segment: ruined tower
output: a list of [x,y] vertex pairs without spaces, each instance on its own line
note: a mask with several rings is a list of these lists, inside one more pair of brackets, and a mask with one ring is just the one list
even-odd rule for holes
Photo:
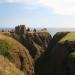
[[20,26],[16,26],[15,29],[15,33],[18,34],[26,34],[26,29],[25,25],[18,25]]

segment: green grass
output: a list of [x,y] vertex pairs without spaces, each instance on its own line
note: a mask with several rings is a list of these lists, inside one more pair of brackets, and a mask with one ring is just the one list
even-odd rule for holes
[[18,49],[22,49],[22,50],[26,48],[19,42],[11,37],[5,35],[1,33],[0,34],[0,41],[4,41],[3,42],[8,44],[8,45],[12,47],[10,48],[14,50],[15,49],[20,50]]
[[66,40],[71,41],[75,41],[75,32],[71,32],[69,33],[61,39],[58,43],[64,43]]
[[75,52],[73,52],[69,55],[75,58]]
[[10,49],[11,51],[11,46],[9,44],[2,40],[0,40],[0,54],[5,56],[9,51]]
[[[0,55],[3,55],[4,56],[10,52],[16,52],[14,53],[18,52],[17,53],[21,51],[24,51],[26,55],[25,58],[26,61],[30,63],[32,63],[32,61],[30,60],[32,60],[29,54],[27,49],[19,42],[15,39],[10,36],[3,34],[5,33],[0,33]],[[23,63],[21,63],[21,70],[23,67]],[[26,73],[28,72],[25,71],[25,75],[28,75]],[[11,74],[9,75],[13,75],[15,74]],[[18,73],[17,75],[19,75]],[[21,61],[22,61],[22,60],[21,59]],[[14,72],[13,71],[13,73],[14,73]],[[4,73],[3,72],[3,74],[4,74]],[[0,75],[1,75],[1,74],[0,73]]]

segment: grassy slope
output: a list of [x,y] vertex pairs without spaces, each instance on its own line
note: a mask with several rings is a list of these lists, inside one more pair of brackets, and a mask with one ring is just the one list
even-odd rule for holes
[[71,32],[69,33],[60,40],[59,43],[64,43],[66,40],[71,41],[75,41],[75,32]]
[[[11,46],[11,49],[15,50],[13,49],[22,50],[24,49],[25,50],[27,49],[25,47],[16,40],[12,38],[10,33],[8,32],[0,32],[0,41],[4,41],[2,42],[9,44],[7,45]],[[6,37],[6,35],[7,35],[7,36]],[[28,51],[26,51],[26,52],[27,52]]]
[[[21,50],[22,51],[23,50],[24,51],[26,55],[25,56],[25,60],[29,62],[31,65],[32,63],[32,59],[29,54],[28,50],[20,43],[16,40],[11,37],[11,35],[9,35],[10,33],[0,33],[0,41],[4,41],[3,42],[8,44],[9,45],[11,49],[10,50],[18,52]],[[7,36],[5,35],[7,34]],[[9,36],[10,36],[10,37],[9,38]]]
[[9,32],[0,32],[0,34],[6,35],[7,36],[11,36],[11,33]]
[[25,49],[24,46],[22,46],[19,42],[12,38],[1,33],[0,36],[0,41],[2,41],[8,43],[11,47],[13,49]]
[[[69,33],[58,42],[62,44],[67,40],[70,41],[75,41],[75,32],[71,32]],[[70,55],[75,58],[75,52],[72,52]]]
[[26,75],[23,73],[14,66],[16,65],[13,64],[7,59],[0,55],[0,75]]

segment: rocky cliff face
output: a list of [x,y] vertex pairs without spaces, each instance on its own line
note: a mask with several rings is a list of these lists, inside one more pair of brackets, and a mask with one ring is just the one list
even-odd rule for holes
[[10,62],[14,64],[16,68],[17,68],[23,72],[24,72],[25,75],[35,75],[34,69],[35,63],[40,56],[45,52],[47,47],[48,47],[48,45],[50,42],[52,38],[50,34],[46,31],[37,32],[37,31],[34,32],[26,31],[26,29],[24,25],[20,26],[19,26],[15,28],[15,32],[3,32],[1,33],[0,31],[0,47],[1,51],[0,49],[0,54],[6,57]]
[[35,63],[40,56],[45,52],[47,47],[48,47],[48,45],[50,42],[52,38],[50,34],[46,31],[38,31],[37,33],[36,29],[34,32],[32,32],[28,30],[25,29],[27,28],[23,25],[21,26],[19,26],[15,27],[15,31],[7,32],[0,32],[0,55],[2,55],[8,59],[9,61],[15,65],[15,67],[22,71],[25,75],[35,75],[34,69]]
[[46,51],[44,50],[48,47],[49,41],[50,43],[51,38],[50,34],[47,32],[43,33],[45,32],[40,33],[42,32],[38,33],[26,33],[28,34],[24,36],[26,37],[22,36],[21,38],[23,38],[22,43],[26,48],[27,46],[27,50],[28,49],[30,54],[34,60],[37,60],[41,55],[42,54]]
[[[35,68],[35,74],[38,75],[75,75],[75,33],[74,32],[70,32],[70,33],[65,34],[67,33],[63,33],[66,35],[64,35],[61,33],[60,32],[61,36],[59,34],[56,34],[57,37],[59,35],[59,37],[55,38],[59,40],[51,47],[53,48],[49,47],[48,46],[48,50],[36,61]],[[62,36],[62,38],[58,38],[61,37]],[[53,40],[55,40],[54,37]]]
[[[18,29],[14,31],[16,32],[6,33],[4,32],[0,33],[0,64],[1,62],[0,69],[0,74],[3,75],[25,75],[23,74],[28,75],[75,75],[75,32],[59,32],[55,34],[53,38],[51,36],[47,31],[41,31],[41,32],[34,30],[34,32],[30,32],[28,28],[27,32],[26,29],[24,25],[23,26],[19,26],[14,29]],[[35,65],[35,69],[34,71],[34,67]],[[5,70],[4,68],[5,66]],[[14,69],[11,69],[12,68]]]
[[[24,33],[23,34],[17,34],[17,32],[15,32],[13,36],[15,39],[17,39],[19,42],[21,42],[28,50],[30,54],[34,60],[37,60],[41,56],[41,54],[43,54],[48,46],[48,45],[52,38],[51,35],[47,31],[42,31],[42,32],[27,32],[27,31]],[[22,30],[25,31],[25,30]],[[25,28],[24,28],[25,29]],[[16,30],[15,31],[16,31]]]

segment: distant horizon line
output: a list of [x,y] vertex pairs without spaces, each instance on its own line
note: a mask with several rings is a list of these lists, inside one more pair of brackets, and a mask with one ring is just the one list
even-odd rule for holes
[[5,28],[15,28],[16,26],[25,25],[26,28],[45,28],[50,29],[48,28],[55,29],[75,29],[75,27],[50,27],[46,26],[48,27],[40,26],[28,26],[24,24],[13,25],[11,24],[13,26],[8,25],[10,26],[4,25],[0,25],[0,29]]

